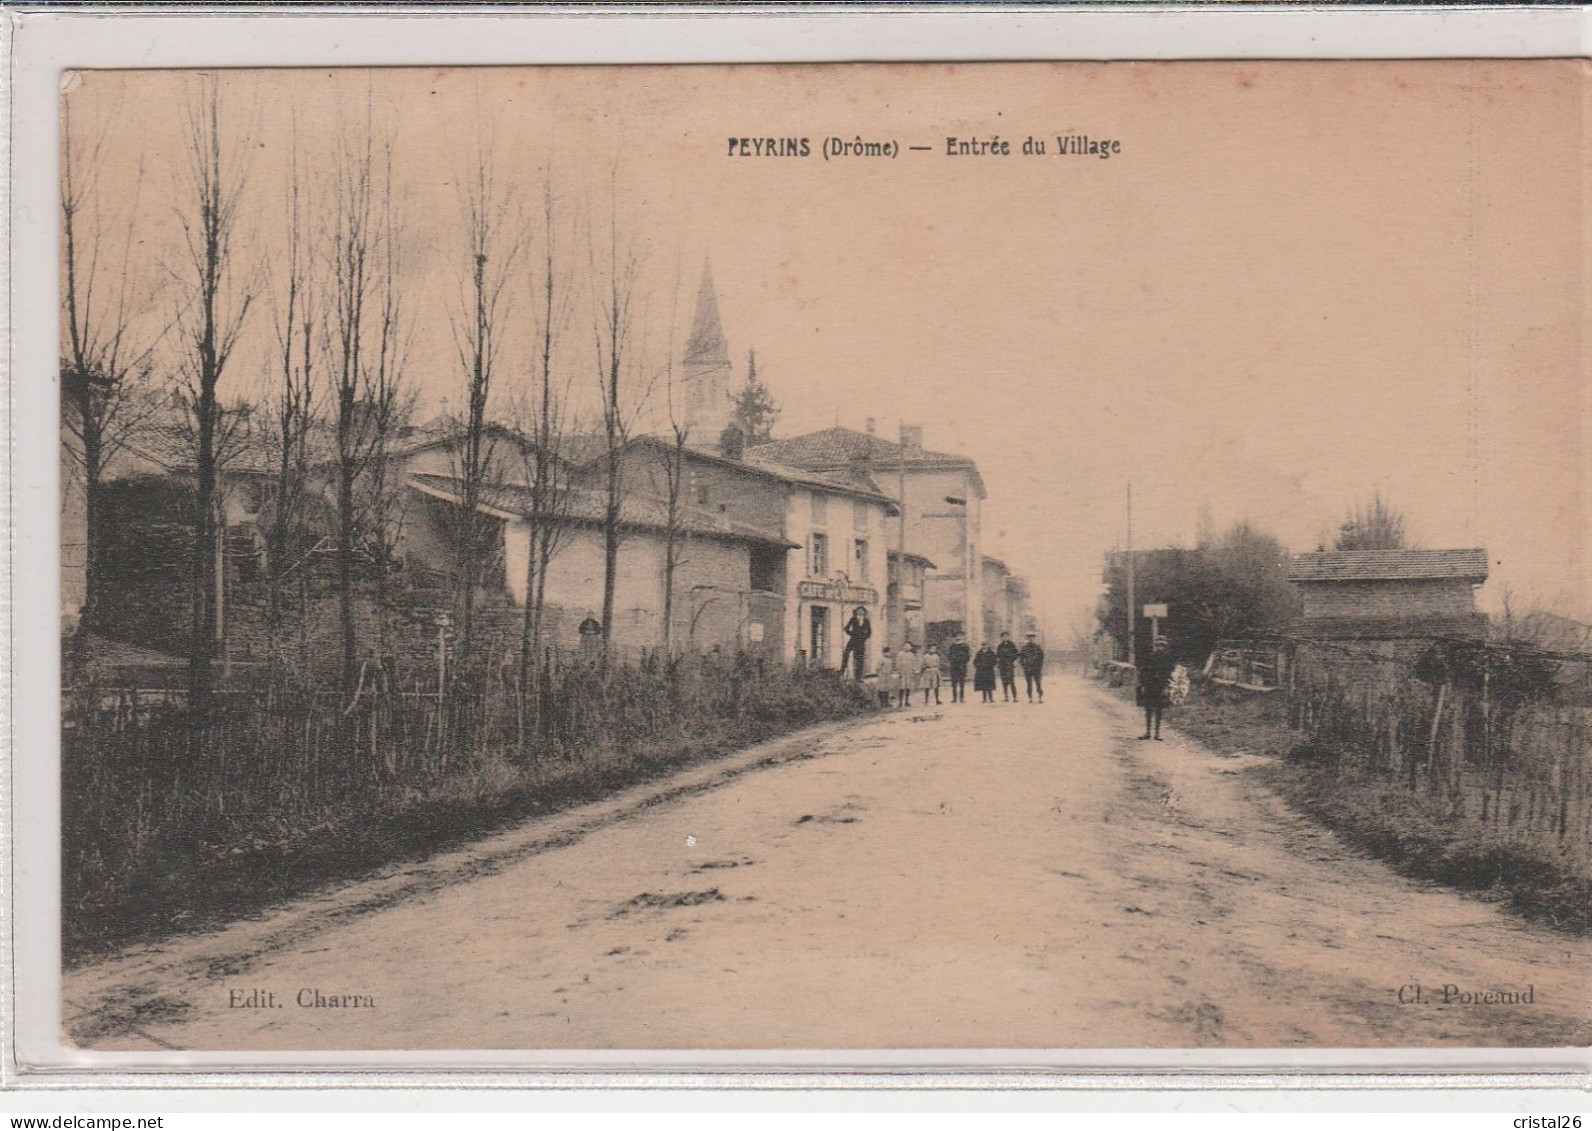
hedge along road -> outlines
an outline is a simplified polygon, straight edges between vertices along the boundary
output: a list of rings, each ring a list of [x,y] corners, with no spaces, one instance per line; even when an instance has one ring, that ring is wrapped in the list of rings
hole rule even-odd
[[[341,888],[214,934],[142,947],[66,975],[65,1031],[80,1047],[108,1049],[516,1049],[1563,1046],[1590,1043],[1592,944],[1520,922],[1491,904],[1402,878],[1288,810],[1247,771],[1262,759],[1220,756],[1168,730],[1168,742],[1139,742],[1133,709],[1078,679],[1054,676],[1046,704],[928,706],[817,729],[559,817],[539,819],[464,851]],[[1443,1001],[1445,985],[1463,994],[1528,995],[1529,1001]]]

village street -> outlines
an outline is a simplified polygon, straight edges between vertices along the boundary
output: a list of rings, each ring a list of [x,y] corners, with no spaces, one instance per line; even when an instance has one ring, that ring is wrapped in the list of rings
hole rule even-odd
[[[221,932],[138,949],[66,975],[65,1030],[80,1047],[104,1049],[462,1049],[1560,1045],[1592,1040],[1584,988],[1592,945],[1527,925],[1489,904],[1400,878],[1289,811],[1254,778],[1255,756],[1219,756],[1171,732],[1164,743],[1137,742],[1133,708],[1080,678],[1054,672],[1047,704],[929,706],[797,736],[570,813],[531,822],[469,849],[308,899]],[[1467,991],[1534,989],[1531,1004],[1443,1005],[1436,998],[1446,983]]]

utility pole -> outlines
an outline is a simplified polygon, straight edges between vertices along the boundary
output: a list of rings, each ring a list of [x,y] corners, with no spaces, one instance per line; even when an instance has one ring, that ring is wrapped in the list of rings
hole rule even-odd
[[[892,644],[898,655],[903,650],[907,637],[905,621],[905,588],[907,572],[906,553],[907,510],[906,499],[906,460],[907,438],[905,422],[900,422],[899,427],[898,494],[898,539],[896,580],[895,591],[892,601],[892,617],[896,626],[891,634]]]
[[[1127,486],[1127,620],[1128,634],[1127,641],[1128,663],[1132,666],[1136,666],[1135,569],[1132,532],[1132,490],[1130,481]]]

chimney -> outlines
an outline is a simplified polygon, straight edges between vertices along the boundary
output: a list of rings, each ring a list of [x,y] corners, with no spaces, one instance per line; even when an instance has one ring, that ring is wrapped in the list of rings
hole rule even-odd
[[[900,441],[902,446],[910,454],[921,454],[923,450],[923,429],[921,425],[901,425]]]
[[[876,423],[875,418],[869,417],[866,421],[866,433],[871,436],[875,434],[876,430]]]
[[[744,457],[745,438],[741,428],[737,424],[731,423],[722,431],[719,442],[721,455],[729,460],[741,461]]]

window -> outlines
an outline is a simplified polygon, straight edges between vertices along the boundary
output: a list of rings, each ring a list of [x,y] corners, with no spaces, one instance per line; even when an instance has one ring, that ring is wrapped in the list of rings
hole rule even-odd
[[[750,556],[750,588],[755,591],[772,592],[781,592],[784,587],[783,576],[785,568],[785,549],[777,547],[757,547],[752,550]]]
[[[819,492],[814,492],[811,496],[811,513],[812,521],[816,524],[825,524],[827,520],[827,496]]]
[[[869,504],[857,499],[853,504],[854,530],[865,533],[869,527]]]
[[[865,539],[856,539],[854,545],[854,559],[853,566],[855,579],[861,582],[866,582],[869,577],[869,542]]]
[[[253,523],[233,525],[226,530],[226,555],[233,567],[236,582],[245,586],[262,581],[265,552],[264,541]]]
[[[811,541],[811,550],[809,558],[809,576],[818,577],[827,577],[829,572],[828,545],[827,535],[820,533],[813,533]]]
[[[697,502],[699,505],[706,506],[710,504],[710,493],[707,485],[705,483],[698,484],[696,493],[697,497]]]

